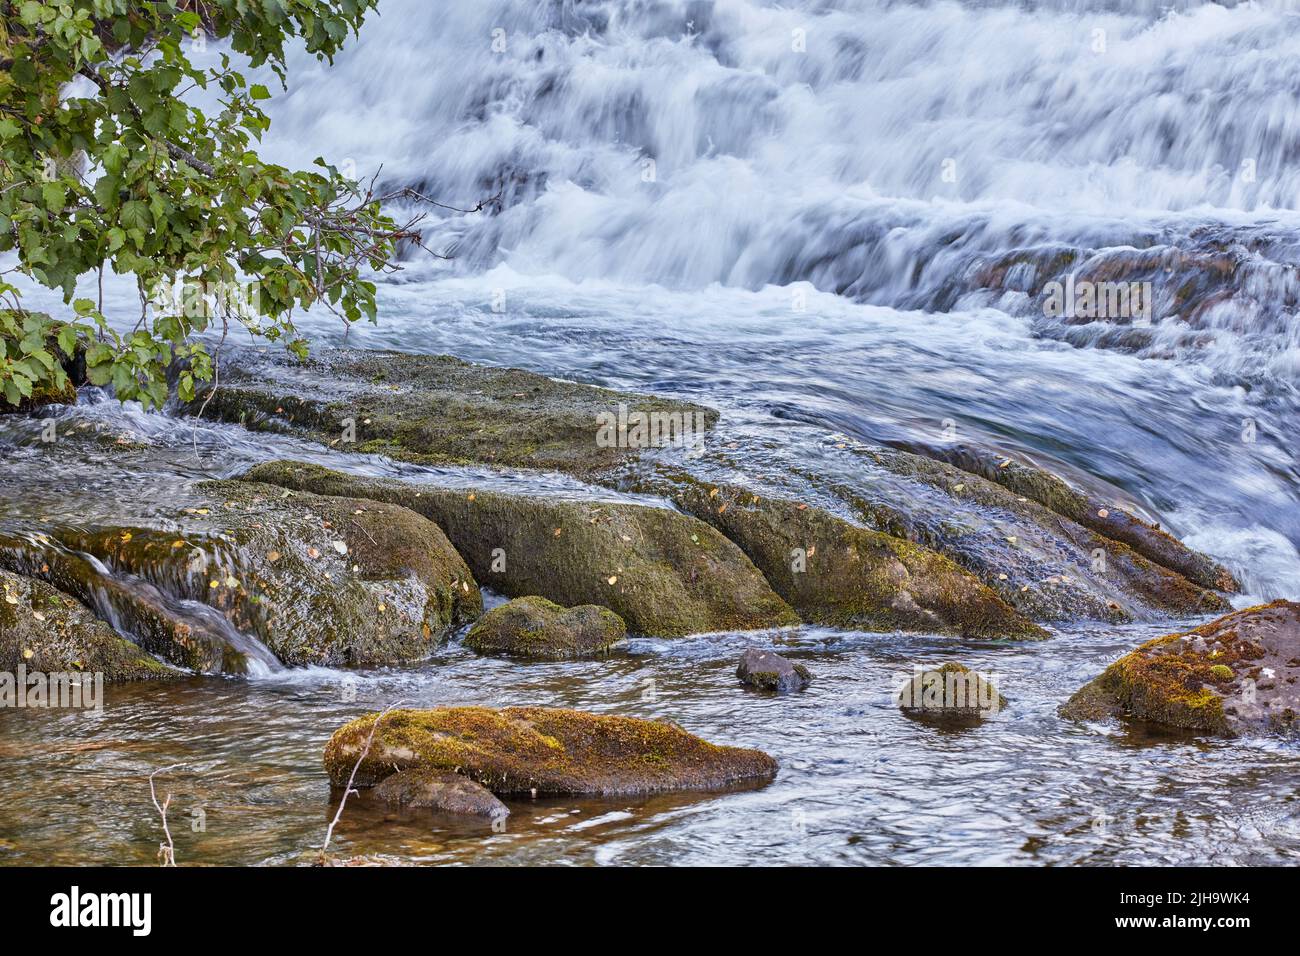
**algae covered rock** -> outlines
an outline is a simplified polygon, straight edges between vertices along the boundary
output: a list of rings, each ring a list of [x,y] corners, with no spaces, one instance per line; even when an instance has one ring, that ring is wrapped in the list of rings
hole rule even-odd
[[[448,356],[340,349],[322,350],[302,364],[278,354],[239,351],[223,365],[222,387],[207,402],[205,414],[254,428],[294,432],[344,450],[376,453],[419,464],[479,463],[584,474],[606,468],[681,435],[698,442],[717,419],[717,412],[697,405],[556,380],[523,370],[476,365]],[[653,434],[637,435],[636,415],[658,425]],[[203,403],[195,401],[189,409],[197,414]]]
[[[465,639],[465,646],[483,653],[499,653],[522,657],[557,660],[599,655],[624,642],[627,628],[622,619],[607,609],[592,604],[566,609],[542,597],[531,596],[512,600],[487,612],[473,625]]]
[[[254,467],[245,478],[326,495],[348,495],[401,504],[438,523],[482,584],[511,597],[538,595],[563,606],[596,604],[613,610],[633,632],[666,637],[725,630],[745,630],[798,624],[798,616],[770,587],[745,554],[710,525],[676,511],[637,504],[445,488],[386,479],[352,476],[304,463],[274,462]]]
[[[905,540],[854,525],[818,507],[791,500],[762,496],[733,485],[703,483],[681,473],[667,473],[666,479],[646,485],[664,493],[685,510],[710,523],[743,549],[778,593],[791,604],[805,621],[833,626],[875,631],[914,630],[993,638],[1042,639],[1048,633],[1019,614],[976,577],[942,555]]]
[[[796,664],[773,652],[750,648],[743,652],[737,670],[737,678],[744,684],[763,690],[786,692],[802,690],[811,683],[812,675],[804,665]]]
[[[454,707],[429,710],[394,710],[385,715],[373,738],[371,748],[357,768],[355,786],[373,787],[397,772],[411,770],[459,772],[497,794],[627,794],[679,790],[709,790],[772,779],[778,768],[775,760],[761,751],[713,745],[671,724],[563,709],[516,707],[497,710],[478,707]],[[363,752],[378,714],[358,718],[335,732],[325,748],[324,763],[333,786],[345,786]]]
[[[1122,657],[1060,707],[1060,715],[1071,720],[1094,720],[1122,716],[1173,727],[1233,737],[1269,733],[1292,735],[1300,728],[1300,603],[1279,601],[1231,613],[1194,629],[1153,639]]]
[[[895,701],[904,715],[921,721],[947,725],[972,725],[994,716],[1007,705],[1007,700],[1000,694],[996,681],[959,663],[948,662],[936,668],[916,668],[910,678],[897,689]]]
[[[475,618],[481,610],[481,596],[471,573],[434,523],[400,506],[290,492],[282,488],[237,481],[201,482],[177,507],[164,527],[142,527],[137,525],[55,528],[46,536],[7,543],[0,560],[12,568],[43,577],[77,597],[135,637],[144,648],[177,665],[205,673],[242,672],[256,666],[389,664],[424,659],[452,629]]]
[[[105,681],[130,681],[164,679],[182,676],[182,672],[161,662],[116,632],[80,602],[43,581],[0,570],[0,672],[16,673],[21,664],[30,672],[102,674]]]
[[[1135,552],[1205,588],[1234,593],[1241,588],[1231,573],[1208,556],[1192,550],[1159,526],[1138,517],[1129,511],[1075,488],[1058,476],[1043,469],[976,446],[962,444],[949,446],[926,446],[922,451],[929,457],[938,458],[1002,486],[1018,495],[1031,499],[1089,529],[1132,548]]]
[[[393,806],[432,810],[437,812],[502,819],[511,813],[505,804],[484,787],[463,775],[452,772],[412,769],[393,774],[374,787],[370,794],[376,800]]]
[[[1231,607],[1223,596],[1150,559],[1123,542],[1108,537],[998,483],[944,462],[892,449],[850,446],[841,453],[851,458],[856,469],[847,477],[826,482],[827,488],[849,503],[864,524],[943,554],[972,573],[1025,616],[1038,621],[1093,619],[1115,622],[1224,612]]]

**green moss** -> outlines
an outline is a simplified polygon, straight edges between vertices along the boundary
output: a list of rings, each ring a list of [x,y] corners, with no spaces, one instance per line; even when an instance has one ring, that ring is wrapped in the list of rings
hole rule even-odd
[[[947,558],[910,541],[853,525],[819,508],[789,500],[756,495],[752,491],[732,485],[710,485],[680,471],[664,469],[640,479],[640,489],[669,496],[680,508],[711,524],[742,548],[777,592],[795,608],[804,620],[833,626],[876,631],[917,630],[973,636],[1024,639],[1045,639],[1047,632],[1022,617],[981,582]]]
[[[21,663],[31,671],[102,674],[105,680],[115,682],[167,679],[183,676],[182,672],[161,662],[118,634],[107,624],[97,619],[87,607],[44,581],[0,570],[0,671],[15,672]]]
[[[671,510],[626,503],[593,502],[411,484],[399,481],[351,476],[310,464],[274,462],[253,468],[246,478],[326,495],[345,494],[404,505],[438,523],[482,584],[510,597],[541,596],[562,606],[599,605],[616,613],[633,632],[667,637],[723,630],[743,630],[799,623],[796,614],[770,587],[744,553],[709,525]]]
[[[621,618],[606,608],[588,605],[567,609],[536,595],[515,599],[488,612],[471,628],[465,639],[465,646],[481,653],[500,653],[529,658],[558,660],[603,655],[624,641],[627,627]]]
[[[1170,634],[1148,641],[1110,666],[1104,673],[1080,690],[1059,711],[1066,719],[1096,719],[1103,716],[1122,715],[1175,727],[1232,736],[1237,732],[1224,709],[1225,699],[1238,693],[1239,675],[1250,672],[1265,651],[1256,643],[1239,639],[1237,629],[1241,622],[1272,610],[1290,606],[1285,601],[1232,613],[1189,631]]]
[[[221,390],[207,403],[207,414],[251,427],[298,433],[341,448],[345,420],[354,425],[357,450],[425,465],[474,463],[553,470],[584,475],[609,468],[625,458],[638,456],[639,449],[607,447],[597,443],[597,416],[623,405],[632,411],[698,415],[708,428],[717,421],[717,411],[686,403],[558,381],[525,371],[473,365],[448,356],[430,356],[384,351],[325,350],[304,366],[312,373],[305,378],[295,369],[273,362],[229,368]],[[196,412],[202,403],[194,402],[189,409]]]
[[[376,732],[372,748],[359,767],[356,780],[361,787],[373,786],[392,774],[412,768],[460,772],[495,793],[586,794],[642,793],[664,790],[714,789],[748,781],[765,781],[776,775],[776,761],[759,751],[712,745],[670,724],[627,717],[599,715],[564,709],[459,707],[430,710],[396,710],[387,715]],[[373,714],[354,721],[337,731],[325,748],[325,766],[335,787],[346,783],[378,716]]]

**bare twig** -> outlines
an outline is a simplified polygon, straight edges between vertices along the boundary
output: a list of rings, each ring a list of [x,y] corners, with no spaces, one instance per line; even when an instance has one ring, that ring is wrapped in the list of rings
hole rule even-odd
[[[157,774],[179,769],[185,765],[180,763],[172,766],[157,769],[148,776],[151,799],[160,816],[163,830],[166,840],[159,845],[158,858],[164,867],[176,865],[173,839],[167,821],[167,813],[172,797],[168,792],[160,805],[155,788],[155,778]]]
[[[327,851],[333,832],[343,813],[348,797],[352,794],[357,792],[353,785],[360,766],[371,750],[376,732],[380,724],[391,711],[403,705],[405,701],[399,701],[390,705],[379,714],[372,725],[364,746],[353,767],[335,815],[328,827],[324,842],[321,848],[318,861],[318,865],[324,866],[329,865]]]

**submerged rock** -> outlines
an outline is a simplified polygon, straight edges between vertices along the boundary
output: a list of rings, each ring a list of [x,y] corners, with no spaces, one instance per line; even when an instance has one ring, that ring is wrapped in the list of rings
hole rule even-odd
[[[761,751],[712,745],[674,726],[662,722],[560,709],[519,707],[498,710],[476,707],[389,711],[374,734],[372,746],[357,769],[356,786],[373,787],[398,772],[412,769],[459,772],[498,794],[537,792],[541,794],[626,794],[676,790],[707,790],[771,779],[778,769],[776,761]],[[356,719],[334,733],[324,751],[325,766],[334,787],[345,786],[365,747],[377,714]]]
[[[1007,703],[994,682],[961,664],[949,661],[938,668],[919,668],[897,691],[896,702],[904,715],[925,722],[966,725],[976,724],[997,714]]]
[[[737,677],[742,683],[759,689],[781,692],[799,691],[811,684],[812,675],[804,665],[794,663],[775,653],[751,648],[743,652],[737,670]]]
[[[374,787],[370,794],[375,800],[395,806],[434,810],[440,812],[502,819],[510,814],[505,804],[484,787],[463,775],[452,772],[411,769],[393,774]]]
[[[876,631],[911,630],[996,638],[1039,639],[1049,636],[1043,629],[1027,620],[978,579],[946,557],[905,540],[854,525],[817,507],[791,500],[762,496],[732,485],[703,483],[681,472],[660,472],[659,478],[645,481],[642,486],[663,493],[685,510],[710,523],[743,549],[778,593],[791,604],[805,621],[839,627]]]
[[[542,597],[530,596],[512,600],[487,612],[473,625],[465,639],[465,647],[484,653],[500,653],[523,657],[557,660],[601,655],[625,641],[626,625],[616,614],[604,607],[585,605],[566,609]]]
[[[716,410],[654,397],[559,381],[523,370],[476,365],[448,356],[340,349],[318,351],[312,359],[299,364],[282,355],[242,351],[223,364],[222,389],[188,406],[196,414],[206,401],[206,414],[253,428],[294,432],[344,450],[376,453],[419,464],[478,463],[586,474],[638,455],[646,444],[658,444],[674,426],[699,439],[717,420]],[[641,437],[624,429],[602,434],[602,421],[618,420],[654,412],[665,428]]]
[[[185,507],[178,505],[169,528],[126,526],[53,529],[47,536],[4,540],[0,563],[52,581],[137,638],[142,647],[175,664],[205,673],[244,671],[260,657],[290,665],[390,664],[425,659],[450,631],[481,613],[481,595],[470,571],[434,523],[404,508],[375,502],[316,496],[248,482],[223,481],[199,483]]]
[[[577,501],[559,498],[456,489],[344,474],[306,463],[274,462],[254,467],[245,478],[327,495],[348,495],[404,505],[438,523],[482,584],[509,596],[539,595],[564,606],[596,604],[616,612],[633,632],[666,637],[725,630],[744,630],[798,624],[798,616],[772,589],[744,553],[710,525],[676,511],[630,503]]]
[[[21,664],[30,672],[102,674],[106,681],[129,681],[163,679],[182,676],[182,672],[154,658],[99,619],[83,604],[44,581],[0,570],[0,672],[15,673]]]
[[[1279,601],[1231,613],[1194,629],[1153,639],[1118,660],[1064,703],[1058,713],[1070,720],[1096,720],[1119,716],[1231,737],[1270,733],[1294,735],[1300,727],[1300,603]]]

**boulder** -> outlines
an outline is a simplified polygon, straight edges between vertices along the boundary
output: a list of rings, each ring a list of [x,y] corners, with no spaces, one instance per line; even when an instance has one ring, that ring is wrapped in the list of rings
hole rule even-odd
[[[751,648],[743,652],[737,670],[737,677],[742,683],[758,689],[780,692],[798,691],[807,687],[813,678],[806,666],[794,663],[775,653]]]
[[[456,707],[427,710],[395,710],[388,713],[374,734],[372,745],[357,769],[355,786],[372,787],[398,772],[412,769],[461,773],[497,794],[628,794],[680,790],[711,790],[772,779],[778,768],[776,761],[761,751],[713,745],[670,724],[636,718],[593,714],[573,710],[530,707],[504,708]],[[378,714],[371,714],[353,721],[336,731],[325,748],[325,766],[335,787],[345,786],[358,762]]]
[[[1037,621],[1104,620],[1114,623],[1223,612],[1231,607],[1221,594],[1147,558],[1123,542],[1114,540],[1002,485],[944,462],[900,451],[852,445],[841,452],[854,462],[851,473],[818,482],[822,488],[847,503],[862,522],[873,528],[941,553],[972,573],[1024,616]]]
[[[458,773],[412,769],[393,774],[382,781],[369,792],[374,800],[394,806],[433,810],[439,812],[502,819],[511,813],[506,805],[483,786]]]
[[[615,613],[597,605],[585,605],[566,609],[542,597],[530,596],[512,600],[487,612],[473,625],[465,639],[465,646],[482,653],[498,653],[522,657],[558,660],[602,655],[625,641],[626,625]]]
[[[1099,720],[1111,717],[1127,717],[1172,727],[1232,737],[1266,734],[1294,735],[1300,726],[1300,602],[1278,601],[1229,614],[1193,629],[1155,638],[1125,655],[1080,690],[1058,710],[1062,717],[1073,720]]]
[[[348,475],[306,463],[272,462],[252,468],[246,479],[327,495],[347,495],[404,505],[439,524],[481,583],[510,597],[539,595],[566,607],[593,603],[611,609],[635,632],[663,637],[727,630],[744,630],[798,624],[798,616],[770,587],[745,554],[710,525],[672,510],[638,504],[459,489]]]
[[[131,681],[165,679],[183,676],[183,672],[158,660],[96,618],[87,607],[44,581],[0,570],[0,672],[16,673],[21,664],[30,672],[102,674],[105,681]]]
[[[472,574],[435,524],[409,510],[389,504],[305,494],[243,481],[200,482],[161,526],[54,527],[48,534],[0,541],[0,564],[47,580],[76,597],[135,638],[147,650],[179,666],[206,673],[241,672],[258,665],[383,665],[425,659],[449,632],[481,613],[481,596]]]
[[[1232,593],[1240,591],[1240,585],[1229,571],[1208,556],[1190,549],[1158,525],[1140,518],[1131,511],[1074,487],[1060,477],[1034,465],[997,454],[989,449],[967,444],[953,444],[944,446],[925,446],[917,449],[928,457],[940,459],[1004,487],[1016,494],[1034,501],[1111,540],[1125,544],[1144,557],[1202,587]]]
[[[997,714],[1007,703],[995,683],[960,663],[948,662],[937,668],[917,668],[913,674],[897,691],[896,702],[904,715],[925,722],[965,725],[976,724]]]
[[[418,464],[484,464],[585,474],[602,470],[658,444],[674,423],[699,440],[717,420],[717,411],[692,404],[561,381],[522,370],[476,365],[448,356],[342,349],[320,351],[302,364],[275,352],[238,351],[223,364],[222,389],[187,406],[195,414],[207,403],[205,414],[250,427],[300,434],[343,450],[375,453]],[[665,426],[654,434],[639,435],[626,419],[637,414],[658,416],[652,420]],[[602,428],[612,418],[615,426]]]
[[[818,507],[788,499],[760,495],[736,485],[704,483],[685,473],[660,470],[656,479],[641,482],[640,487],[667,495],[682,509],[711,524],[740,546],[779,594],[794,607],[804,621],[838,627],[875,631],[907,630],[990,638],[1043,639],[1048,633],[1022,616],[975,576],[942,555],[912,542],[853,524]]]

